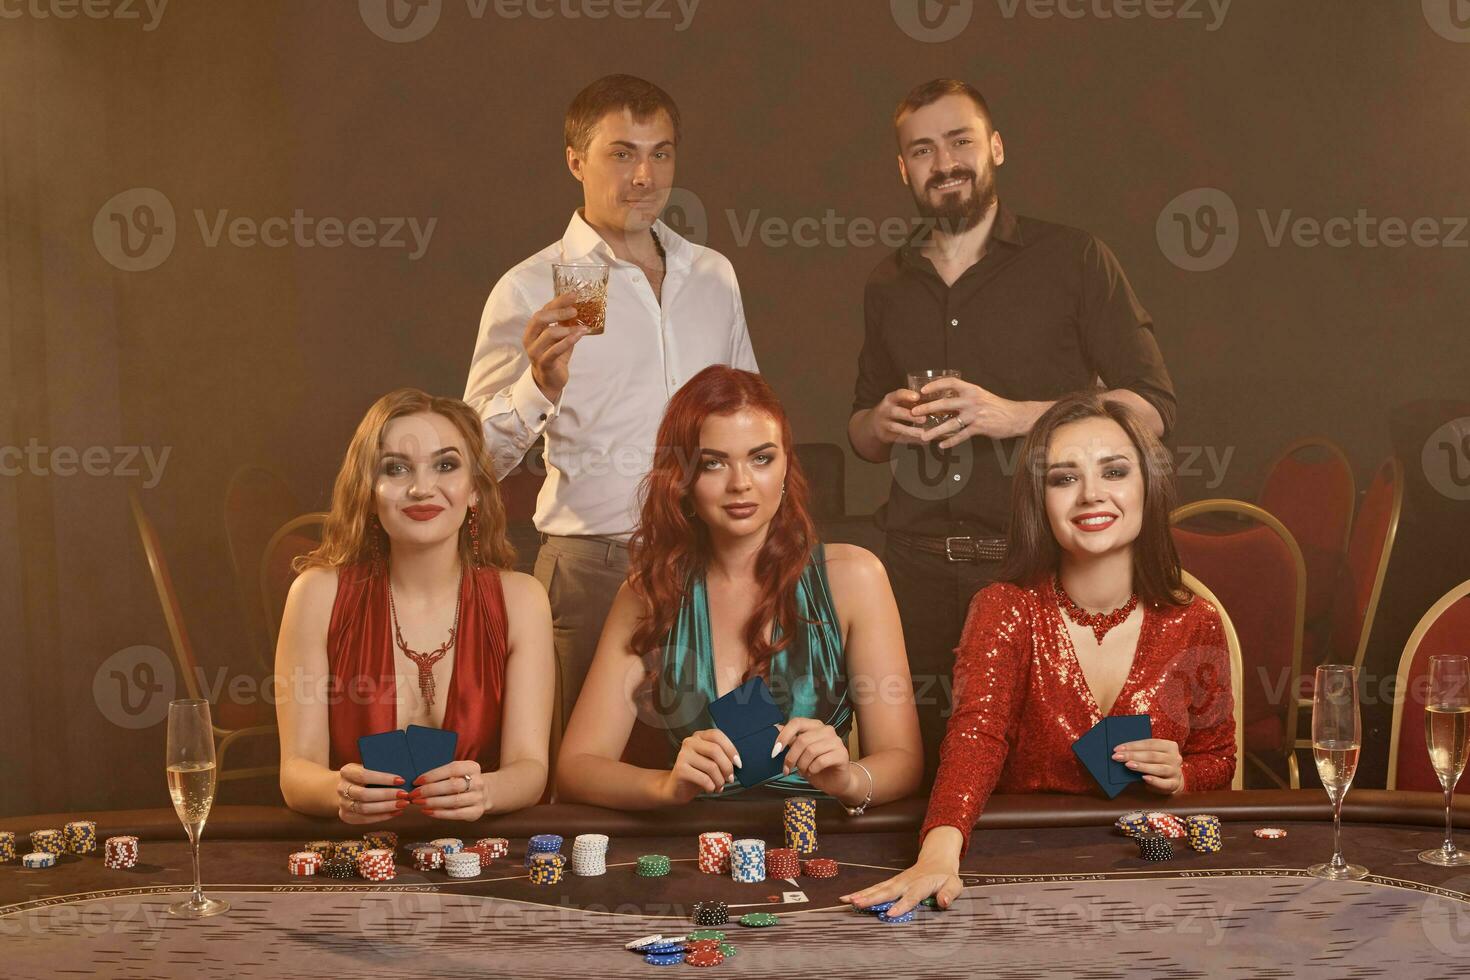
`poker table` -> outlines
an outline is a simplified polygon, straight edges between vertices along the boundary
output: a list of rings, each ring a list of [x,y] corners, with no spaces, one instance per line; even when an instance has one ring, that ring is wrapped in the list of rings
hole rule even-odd
[[[1158,807],[1158,798],[1131,792],[1114,801],[1062,796],[994,797],[961,868],[966,889],[949,911],[921,909],[912,923],[884,923],[837,900],[904,867],[913,858],[924,801],[910,799],[852,818],[830,800],[818,804],[818,851],[840,863],[838,876],[746,884],[697,870],[697,834],[715,829],[781,846],[781,806],[774,798],[700,802],[673,811],[628,814],[581,806],[548,805],[467,825],[406,815],[389,822],[403,845],[445,836],[510,838],[512,850],[472,879],[449,879],[443,871],[417,872],[400,847],[396,877],[389,883],[291,876],[286,857],[309,840],[358,838],[364,830],[271,807],[222,806],[210,816],[202,852],[206,892],[233,904],[228,914],[204,920],[175,919],[165,910],[192,887],[187,844],[172,809],[0,818],[24,852],[29,831],[83,818],[97,821],[99,838],[130,833],[142,839],[140,862],[131,870],[109,870],[98,855],[65,856],[56,867],[30,870],[13,861],[0,866],[0,975],[7,977],[401,978],[647,976],[662,970],[623,945],[646,934],[687,935],[695,901],[726,901],[732,921],[721,928],[735,952],[712,970],[742,975],[1043,978],[1364,977],[1428,978],[1470,975],[1470,868],[1436,868],[1414,858],[1441,839],[1444,815],[1439,795],[1353,790],[1344,809],[1344,853],[1372,873],[1365,881],[1335,882],[1311,878],[1304,869],[1331,856],[1332,818],[1323,793],[1305,790],[1198,793]],[[1182,848],[1167,862],[1144,862],[1135,843],[1112,827],[1119,813],[1137,808],[1216,813],[1223,823],[1223,850],[1210,855]],[[535,886],[522,866],[527,836],[562,834],[567,855],[577,833],[604,833],[611,838],[606,875]],[[673,859],[668,877],[638,877],[636,857],[653,852]],[[738,916],[757,911],[777,912],[780,922],[768,928],[741,927]],[[1285,839],[1260,839],[1255,828],[1285,828]],[[1470,801],[1459,802],[1455,822],[1470,824]]]

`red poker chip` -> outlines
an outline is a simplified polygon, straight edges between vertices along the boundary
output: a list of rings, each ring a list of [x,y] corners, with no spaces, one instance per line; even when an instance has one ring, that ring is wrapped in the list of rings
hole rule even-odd
[[[719,952],[720,940],[710,940],[686,940],[686,945],[689,952]]]
[[[814,858],[801,863],[801,874],[808,877],[819,878],[830,878],[837,877],[839,869],[836,861],[830,858]]]
[[[1275,827],[1256,828],[1253,832],[1256,837],[1262,839],[1281,839],[1287,837],[1287,833],[1286,829]]]
[[[712,967],[724,963],[724,955],[716,950],[699,950],[685,954],[685,964],[697,967]]]

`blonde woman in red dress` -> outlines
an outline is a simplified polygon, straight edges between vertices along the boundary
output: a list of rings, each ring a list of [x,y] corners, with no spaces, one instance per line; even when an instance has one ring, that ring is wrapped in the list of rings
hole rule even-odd
[[[354,435],[339,473],[321,546],[299,562],[286,605],[276,655],[277,712],[281,742],[280,786],[288,807],[354,824],[380,823],[412,808],[439,820],[466,821],[535,804],[545,789],[555,668],[548,597],[537,581],[511,569],[515,555],[505,538],[505,517],[479,420],[465,403],[405,388],[387,394],[370,408]],[[356,739],[412,724],[457,732],[455,760],[421,775],[414,786],[363,767]]]
[[[1184,588],[1168,524],[1174,497],[1167,451],[1126,407],[1088,392],[1063,398],[1041,416],[1023,446],[1013,489],[1010,541],[999,581],[978,593],[972,601],[954,665],[955,709],[950,719],[914,865],[884,882],[843,897],[861,908],[893,900],[889,915],[900,915],[931,895],[947,908],[960,892],[959,862],[970,846],[972,829],[991,793],[1097,793],[1093,780],[1070,747],[1105,716],[1147,714],[1153,737],[1112,747],[1112,757],[1140,774],[1147,791],[1160,797],[1229,787],[1236,765],[1229,656],[1219,611]]]

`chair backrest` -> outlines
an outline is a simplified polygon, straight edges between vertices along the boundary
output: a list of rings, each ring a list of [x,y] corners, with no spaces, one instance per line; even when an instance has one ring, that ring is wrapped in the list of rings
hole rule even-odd
[[[1342,450],[1331,440],[1317,437],[1298,440],[1286,447],[1269,468],[1256,502],[1284,524],[1300,546],[1307,570],[1305,619],[1310,623],[1329,615],[1335,586],[1347,547],[1356,501],[1354,470]]]
[[[1436,654],[1470,654],[1470,579],[1444,594],[1422,617],[1407,641],[1399,662],[1392,720],[1388,774],[1386,788],[1390,790],[1443,791],[1439,780],[1430,764],[1424,734],[1424,718],[1428,693],[1429,660]],[[1470,784],[1463,779],[1455,791],[1470,794]]]
[[[161,606],[173,649],[175,664],[183,676],[184,685],[190,698],[201,698],[199,682],[200,672],[185,625],[181,608],[156,529],[144,510],[136,490],[129,490],[129,499],[134,519],[149,564],[151,575]]]
[[[266,651],[262,649],[271,630],[261,619],[261,609],[258,597],[258,565],[271,535],[282,523],[303,510],[296,495],[283,476],[271,469],[256,465],[244,465],[235,470],[227,485],[224,503],[224,528],[238,597],[262,659]]]
[[[273,654],[287,595],[297,574],[291,566],[294,559],[313,550],[320,544],[322,527],[328,515],[323,512],[313,512],[293,518],[282,525],[270,536],[262,554],[257,574],[257,582]]]
[[[1301,553],[1290,532],[1272,515],[1248,502],[1216,499],[1196,502],[1179,508],[1172,514],[1173,536],[1183,567],[1212,592],[1218,605],[1230,612],[1243,660],[1243,721],[1249,735],[1246,749],[1289,751],[1296,735],[1297,713],[1293,709],[1300,685],[1302,635],[1305,600],[1305,569]],[[1195,526],[1207,515],[1215,520],[1208,528]]]
[[[846,514],[845,478],[846,455],[841,447],[831,443],[804,443],[795,445],[794,450],[810,488],[810,512],[814,520],[840,518]]]
[[[1401,512],[1405,480],[1402,466],[1396,458],[1390,458],[1381,465],[1367,488],[1353,524],[1346,556],[1334,596],[1329,649],[1335,662],[1355,664],[1361,670],[1392,551]]]
[[[1221,618],[1229,652],[1235,731],[1236,765],[1231,785],[1232,789],[1239,790],[1244,788],[1245,762],[1245,733],[1243,707],[1243,664],[1239,638],[1227,610],[1217,597],[1192,574],[1186,571],[1182,573],[1183,584],[1198,596],[1212,603],[1218,611]]]

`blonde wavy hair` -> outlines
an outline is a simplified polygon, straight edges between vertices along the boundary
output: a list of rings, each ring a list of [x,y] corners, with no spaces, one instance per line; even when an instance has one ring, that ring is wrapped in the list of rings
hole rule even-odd
[[[383,433],[388,423],[400,417],[431,412],[449,420],[464,441],[466,464],[479,499],[476,509],[480,554],[474,552],[468,516],[459,533],[460,559],[467,565],[484,565],[512,569],[517,555],[505,536],[506,516],[478,415],[462,400],[432,396],[415,388],[400,388],[383,395],[365,414],[350,443],[335,482],[330,512],[325,522],[320,547],[294,560],[291,567],[299,573],[314,567],[338,567],[371,559],[376,538],[377,554],[387,557],[391,544],[381,523],[373,520],[376,514],[375,483],[379,467]]]

